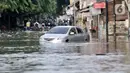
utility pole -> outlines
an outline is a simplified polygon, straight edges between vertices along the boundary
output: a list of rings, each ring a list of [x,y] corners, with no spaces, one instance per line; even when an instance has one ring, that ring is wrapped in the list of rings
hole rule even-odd
[[[75,2],[76,4],[75,0],[74,0],[73,4],[74,2],[73,7],[73,18],[74,16],[73,26],[76,25],[76,11]]]
[[[130,14],[128,5],[128,1],[127,3],[128,15],[128,24],[129,22],[128,27],[128,35],[129,45],[130,43]],[[129,46],[129,48],[130,48],[130,47]],[[129,0],[129,1],[130,1],[130,0]]]
[[[114,45],[115,43],[114,47],[116,52],[117,52],[117,46],[116,33],[116,18],[115,7],[116,1],[114,0],[113,3],[113,12],[114,24]]]
[[[127,10],[128,16],[128,44],[127,42],[128,46],[127,51],[126,50],[126,54],[127,58],[126,56],[127,60],[126,59],[127,63],[130,63],[130,57],[129,59],[130,51],[130,15],[128,2],[129,1],[125,0],[127,7],[128,12]]]
[[[129,42],[130,44],[130,12],[128,12],[128,17],[129,21],[128,19],[129,23],[128,32],[128,36]]]
[[[128,49],[127,49],[128,64],[130,60],[129,55],[130,55],[130,12],[129,12],[129,9],[128,9],[128,23],[129,23],[129,26],[128,26]],[[128,8],[128,7],[127,7]]]
[[[105,0],[106,6],[106,38],[107,46],[106,44],[107,48],[106,52],[109,53],[109,39],[108,35],[109,37],[108,28],[108,20],[109,22],[108,13],[108,0]]]
[[[130,11],[129,7],[130,3],[130,0],[125,0],[127,7],[128,13],[127,11],[128,15],[128,42],[130,45]]]
[[[128,23],[129,23],[129,26],[128,26],[128,44],[129,44],[129,48],[128,51],[130,52],[130,12],[129,12],[129,9],[128,9]],[[128,5],[127,5],[128,6]],[[128,7],[127,8],[128,8]],[[128,55],[129,55],[129,54]]]

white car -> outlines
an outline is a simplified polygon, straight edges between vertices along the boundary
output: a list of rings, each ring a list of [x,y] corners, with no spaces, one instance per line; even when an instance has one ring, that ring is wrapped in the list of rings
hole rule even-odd
[[[70,42],[89,42],[90,40],[90,36],[88,32],[84,32],[80,27],[74,26],[57,26],[55,27],[54,27],[50,30],[40,37],[39,41],[40,43],[43,42],[60,43],[65,42],[67,43]]]

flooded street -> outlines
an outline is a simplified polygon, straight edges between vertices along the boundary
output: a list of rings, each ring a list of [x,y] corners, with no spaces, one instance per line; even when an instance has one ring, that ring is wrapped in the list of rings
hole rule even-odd
[[[130,65],[126,64],[125,63],[125,57],[122,55],[107,55],[103,56],[87,55],[81,55],[77,53],[67,53],[59,54],[61,53],[46,54],[42,54],[36,53],[26,54],[20,53],[18,54],[8,54],[0,55],[0,73],[128,73],[130,72],[129,67],[130,69]]]
[[[0,0],[0,73],[130,73],[130,0]]]
[[[36,32],[35,34],[30,33],[28,34],[29,33],[25,34],[22,37],[18,38],[19,37],[15,34],[15,36],[14,35],[7,35],[12,37],[10,39],[9,37],[5,39],[2,36],[0,43],[1,43],[0,48],[1,48],[0,61],[0,73],[129,73],[130,71],[130,65],[127,56],[122,54],[114,55],[115,54],[106,54],[106,48],[104,43],[91,42],[89,43],[78,43],[60,44],[47,44],[39,45],[39,36]],[[97,54],[105,54],[107,55],[96,55]],[[19,36],[22,33],[18,33]],[[17,38],[15,37],[16,36],[17,36]]]

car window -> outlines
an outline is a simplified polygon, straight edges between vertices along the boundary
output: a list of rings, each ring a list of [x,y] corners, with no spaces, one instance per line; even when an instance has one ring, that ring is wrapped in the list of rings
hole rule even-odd
[[[73,34],[71,33],[76,34],[76,29],[75,28],[71,28],[69,34],[70,35],[71,35]]]
[[[83,33],[82,29],[80,28],[76,28],[78,33],[79,34]]]
[[[46,33],[47,34],[66,34],[68,32],[69,28],[65,27],[55,27],[53,28]]]

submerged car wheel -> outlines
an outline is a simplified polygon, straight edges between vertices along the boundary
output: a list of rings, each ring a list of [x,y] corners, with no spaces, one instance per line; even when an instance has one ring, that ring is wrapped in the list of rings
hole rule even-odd
[[[70,41],[67,39],[64,41],[67,43]]]
[[[90,37],[89,35],[87,39],[85,39],[86,42],[90,42]]]

